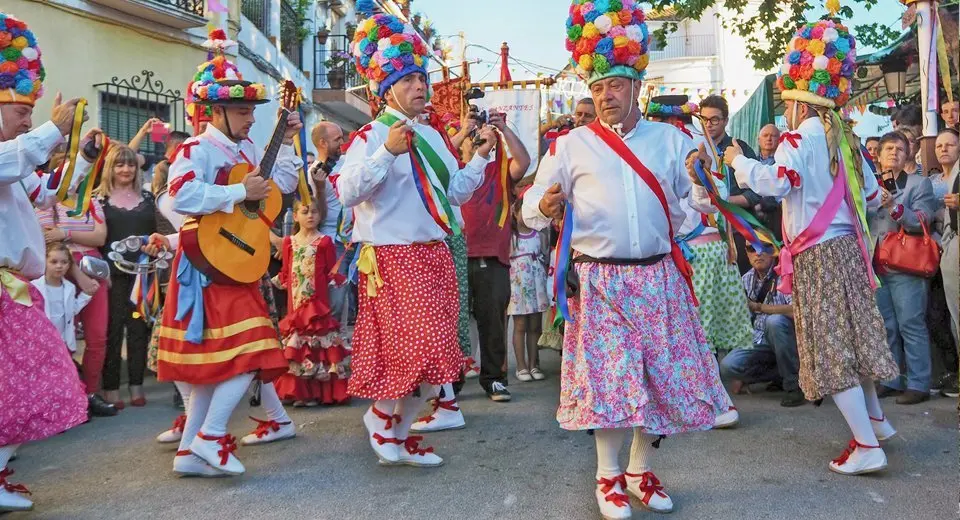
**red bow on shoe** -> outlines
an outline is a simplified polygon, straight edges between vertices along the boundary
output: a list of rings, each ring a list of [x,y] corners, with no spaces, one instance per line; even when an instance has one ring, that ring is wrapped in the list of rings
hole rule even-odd
[[[378,433],[374,433],[372,436],[378,443],[379,445],[390,444],[402,445],[404,441],[394,438],[387,438]]]
[[[638,486],[639,490],[644,493],[641,499],[644,503],[649,503],[650,498],[655,494],[663,498],[667,498],[667,495],[663,491],[664,487],[653,473],[648,471],[639,475],[627,474],[632,477],[636,476],[642,479]]]
[[[873,449],[881,447],[879,446],[872,446],[866,445],[859,443],[856,439],[852,439],[849,443],[847,447],[844,451],[840,456],[833,460],[834,463],[838,465],[843,465],[848,459],[856,449],[858,447],[869,449]]]
[[[629,497],[625,494],[613,491],[616,484],[620,484],[620,489],[626,489],[626,478],[625,473],[612,478],[600,478],[597,482],[601,487],[601,492],[605,494],[605,500],[612,503],[618,507],[629,507]]]
[[[217,439],[217,442],[222,448],[216,453],[221,456],[220,465],[226,465],[229,459],[230,454],[234,453],[237,449],[236,438],[228,434]]]
[[[173,422],[172,426],[172,430],[177,431],[183,432],[185,428],[186,422],[186,415],[179,415]]]
[[[801,184],[801,179],[799,175],[795,170],[789,169],[784,166],[779,166],[778,171],[778,178],[782,178],[787,177],[793,187],[799,187]]]
[[[0,471],[0,487],[9,492],[30,495],[32,494],[24,485],[20,484],[15,485],[8,482],[6,478],[15,472],[7,467]]]
[[[410,436],[402,443],[408,452],[412,455],[418,455],[423,456],[434,451],[433,447],[429,447],[425,449],[419,448],[418,443],[423,440],[423,436]]]
[[[291,422],[280,423],[273,420],[260,420],[252,416],[247,416],[251,419],[258,423],[256,428],[253,433],[259,438],[261,438],[270,433],[271,429],[274,433],[280,430],[281,425],[287,425]]]
[[[375,408],[375,406],[371,406],[371,410],[372,410],[375,416],[386,422],[384,430],[391,430],[394,423],[398,423],[403,419],[399,414],[389,415],[384,413]]]
[[[442,401],[438,398],[432,399],[433,410],[431,414],[418,419],[419,422],[429,423],[435,420],[434,414],[441,408],[451,411],[460,411],[460,409],[456,403],[456,400]]]

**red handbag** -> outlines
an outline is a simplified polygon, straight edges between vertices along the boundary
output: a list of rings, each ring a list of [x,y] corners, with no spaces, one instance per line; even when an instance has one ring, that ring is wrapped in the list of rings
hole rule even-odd
[[[882,240],[877,250],[876,257],[876,264],[884,270],[893,270],[912,275],[929,278],[934,276],[939,268],[941,252],[939,244],[931,238],[926,224],[921,213],[917,212],[921,224],[923,235],[915,235],[907,234],[902,225],[897,233],[889,232]]]

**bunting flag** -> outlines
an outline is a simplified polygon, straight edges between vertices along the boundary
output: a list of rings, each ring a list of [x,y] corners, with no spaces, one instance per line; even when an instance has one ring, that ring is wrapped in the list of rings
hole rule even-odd
[[[109,150],[110,144],[109,138],[103,133],[103,143],[99,153],[90,171],[78,188],[76,200],[65,200],[62,204],[70,210],[66,213],[70,217],[77,217],[88,213],[93,196],[92,192],[99,185],[106,156]]]
[[[86,103],[86,99],[80,99],[77,104],[67,146],[68,151],[63,163],[57,169],[48,181],[47,189],[56,190],[56,196],[59,201],[64,202],[69,198],[69,194],[73,181],[77,157],[79,152],[80,138],[80,133],[82,129],[83,119]]]

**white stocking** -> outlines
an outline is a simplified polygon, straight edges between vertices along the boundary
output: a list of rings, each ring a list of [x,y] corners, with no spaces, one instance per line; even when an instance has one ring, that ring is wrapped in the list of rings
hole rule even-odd
[[[842,392],[837,393],[832,396],[838,408],[839,408],[852,432],[855,439],[861,444],[869,446],[877,446],[878,442],[869,419],[864,397],[864,392],[862,386],[856,386]]]
[[[456,401],[456,396],[453,387],[452,383],[448,383],[438,387],[434,387],[437,397],[439,398],[440,394],[437,390],[442,388],[443,394],[442,401],[447,402]]]
[[[268,419],[279,423],[292,422],[285,409],[276,391],[273,383],[262,383],[260,391],[261,401],[261,405]]]
[[[867,410],[870,417],[877,419],[883,419],[884,417],[883,413],[874,382],[870,380],[863,380],[861,385],[863,390]]]
[[[209,436],[224,436],[227,432],[227,424],[234,410],[245,394],[253,379],[253,373],[244,373],[215,385],[209,408],[201,428],[202,433]]]
[[[9,460],[14,454],[20,445],[18,444],[12,444],[0,447],[0,470],[5,468]]]
[[[181,396],[183,403],[185,411],[189,409],[189,401],[191,396],[192,390],[193,385],[185,382],[174,382],[177,389]]]
[[[619,463],[619,454],[622,447],[628,430],[621,428],[619,429],[601,429],[595,430],[594,435],[596,441],[597,457],[597,471],[596,475],[597,479],[614,477],[621,474]]]
[[[395,413],[401,416],[400,423],[397,425],[396,438],[405,440],[408,436],[410,428],[417,419],[424,404],[434,392],[434,386],[425,383],[420,385],[420,394],[418,397],[415,392],[408,395],[401,399],[397,405]]]
[[[638,475],[650,470],[649,458],[655,448],[651,445],[660,438],[659,436],[645,433],[639,428],[634,428],[634,433],[631,447],[629,464],[627,470],[628,473]]]
[[[189,450],[190,445],[199,432],[208,412],[213,393],[214,385],[187,385],[191,388],[189,394],[183,394],[185,404],[190,403],[186,410],[187,418],[182,435],[179,447],[179,451],[184,451]]]

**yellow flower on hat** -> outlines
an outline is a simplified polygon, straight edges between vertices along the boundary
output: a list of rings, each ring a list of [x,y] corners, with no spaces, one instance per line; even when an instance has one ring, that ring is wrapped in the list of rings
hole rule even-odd
[[[618,36],[614,38],[614,46],[617,47],[621,47],[625,46],[629,43],[630,39],[628,37],[624,36]]]
[[[587,22],[583,27],[582,33],[582,37],[586,39],[591,39],[597,37],[600,33],[598,28],[593,23]]]
[[[815,39],[810,41],[807,45],[806,50],[814,56],[819,56],[824,54],[825,50],[825,45],[823,41],[819,39]]]
[[[24,36],[19,36],[19,37],[12,39],[10,46],[18,50],[22,50],[28,46],[28,41]]]
[[[809,81],[805,79],[796,79],[795,82],[796,85],[796,89],[801,91],[805,91],[809,90]]]
[[[838,82],[838,89],[839,89],[841,93],[846,92],[849,86],[849,82],[848,82],[847,78],[841,77]]]
[[[581,69],[586,70],[592,70],[593,62],[592,55],[588,54],[583,54],[580,58],[578,63]]]
[[[649,54],[644,52],[637,60],[634,65],[635,69],[642,72],[647,68],[649,61]]]

